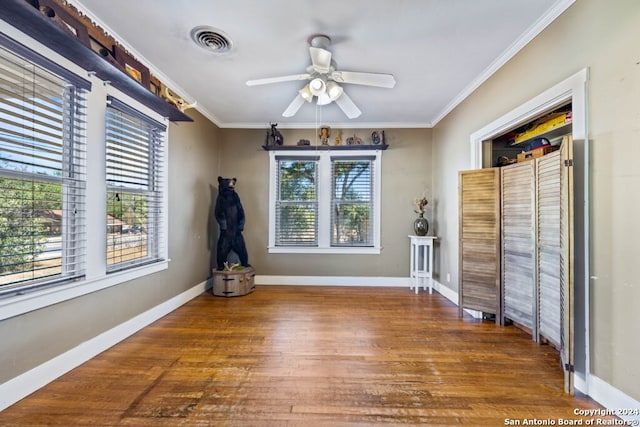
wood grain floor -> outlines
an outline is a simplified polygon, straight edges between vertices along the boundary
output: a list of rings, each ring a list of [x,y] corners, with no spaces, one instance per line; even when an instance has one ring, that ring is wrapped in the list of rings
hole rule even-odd
[[[564,395],[558,355],[552,347],[534,344],[524,332],[512,327],[499,327],[493,323],[458,317],[457,307],[438,294],[414,293],[408,289],[392,288],[261,286],[251,295],[227,299],[204,294],[117,345],[0,413],[0,426],[350,426],[395,425],[435,426],[526,425],[524,420],[587,420],[573,413],[575,408],[600,408],[592,399]]]

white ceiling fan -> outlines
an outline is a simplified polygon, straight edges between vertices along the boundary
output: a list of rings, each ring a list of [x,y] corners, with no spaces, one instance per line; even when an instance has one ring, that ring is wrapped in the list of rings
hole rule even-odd
[[[250,80],[246,82],[247,86],[252,86],[298,80],[306,80],[310,81],[303,88],[299,90],[298,94],[283,113],[284,117],[293,117],[305,102],[310,102],[317,96],[317,105],[327,105],[334,101],[350,120],[361,115],[361,111],[338,83],[354,84],[387,88],[394,88],[395,80],[392,74],[385,74],[345,71],[336,71],[336,64],[332,59],[332,53],[328,50],[331,40],[328,36],[319,34],[309,37],[311,65],[307,67],[306,73],[289,75],[278,77]]]

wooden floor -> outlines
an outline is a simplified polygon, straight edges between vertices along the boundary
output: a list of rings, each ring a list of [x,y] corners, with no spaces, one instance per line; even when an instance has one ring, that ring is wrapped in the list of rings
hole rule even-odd
[[[524,420],[587,420],[573,412],[577,408],[600,408],[591,399],[564,395],[558,356],[551,347],[536,344],[520,329],[459,317],[457,307],[438,294],[415,293],[405,288],[304,287],[261,286],[251,295],[227,299],[203,294],[179,309],[0,413],[0,425],[7,426],[329,426],[413,425],[432,426],[528,425]]]

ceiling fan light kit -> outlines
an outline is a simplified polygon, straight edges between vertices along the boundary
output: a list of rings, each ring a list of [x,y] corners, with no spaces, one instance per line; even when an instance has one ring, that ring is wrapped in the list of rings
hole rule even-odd
[[[320,95],[325,93],[326,87],[326,83],[320,78],[314,78],[309,84],[310,90],[313,95],[319,97]]]
[[[284,117],[293,117],[306,101],[311,102],[314,96],[318,98],[316,102],[319,106],[327,105],[335,101],[338,106],[345,114],[350,119],[360,116],[361,112],[344,90],[338,83],[352,84],[388,88],[392,88],[396,85],[393,75],[389,74],[343,71],[336,71],[336,64],[332,59],[332,53],[328,50],[331,40],[327,35],[314,35],[308,38],[311,65],[306,69],[307,73],[252,80],[246,82],[247,86],[252,86],[290,81],[303,80],[310,81],[303,88],[299,90],[297,95],[283,113]]]

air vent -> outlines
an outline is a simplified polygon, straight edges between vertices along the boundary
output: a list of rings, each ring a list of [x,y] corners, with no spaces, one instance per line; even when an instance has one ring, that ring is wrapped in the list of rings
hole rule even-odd
[[[223,32],[215,28],[207,26],[200,26],[192,29],[191,32],[191,38],[198,46],[211,52],[218,54],[223,54],[229,52],[232,48],[232,42]]]

